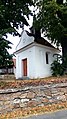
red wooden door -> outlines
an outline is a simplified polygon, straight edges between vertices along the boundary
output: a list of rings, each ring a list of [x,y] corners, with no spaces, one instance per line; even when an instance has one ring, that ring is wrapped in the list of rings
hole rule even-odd
[[[27,76],[27,59],[24,59],[23,62],[23,76]]]

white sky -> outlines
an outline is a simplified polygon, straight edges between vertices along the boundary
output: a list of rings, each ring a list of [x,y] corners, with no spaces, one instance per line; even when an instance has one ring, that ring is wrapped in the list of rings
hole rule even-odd
[[[10,54],[14,54],[13,53],[15,50],[16,46],[18,43],[20,39],[18,36],[14,37],[13,36],[9,34],[7,40],[8,40],[12,43],[14,44],[9,45],[13,48],[8,50]]]

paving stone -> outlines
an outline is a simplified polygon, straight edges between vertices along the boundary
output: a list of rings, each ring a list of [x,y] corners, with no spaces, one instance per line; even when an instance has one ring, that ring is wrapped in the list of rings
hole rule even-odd
[[[46,98],[42,98],[41,102],[46,103],[50,101]]]
[[[59,100],[66,101],[66,99],[65,95],[60,95],[56,98]]]
[[[27,93],[22,94],[21,92],[21,98],[26,98],[27,97]]]
[[[21,108],[23,108],[27,107],[27,103],[21,103],[19,104]]]
[[[13,103],[16,104],[20,103],[21,100],[17,98],[13,100]]]
[[[19,103],[15,103],[17,104],[14,104],[14,109],[19,108],[20,108],[20,104]]]
[[[28,99],[21,99],[21,103],[28,102],[30,100]]]
[[[31,99],[35,97],[36,94],[32,92],[28,92],[27,94],[27,98]]]
[[[39,104],[41,104],[39,102],[35,101],[29,101],[27,104],[28,107],[34,107],[38,105]]]

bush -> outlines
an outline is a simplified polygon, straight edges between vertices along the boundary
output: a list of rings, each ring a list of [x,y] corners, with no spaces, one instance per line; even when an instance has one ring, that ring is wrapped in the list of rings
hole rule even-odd
[[[63,58],[62,56],[58,54],[54,54],[53,56],[55,56],[55,60],[51,65],[52,75],[54,76],[58,76],[59,75],[60,76],[64,74],[67,74],[67,56],[66,54]]]
[[[63,68],[62,64],[57,61],[54,61],[51,65],[52,75],[54,76],[63,75]]]

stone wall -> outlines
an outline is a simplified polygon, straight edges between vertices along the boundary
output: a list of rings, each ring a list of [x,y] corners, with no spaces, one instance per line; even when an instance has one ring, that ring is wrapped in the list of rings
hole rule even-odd
[[[22,108],[27,108],[31,107],[32,109],[32,107],[41,106],[47,105],[53,103],[57,103],[61,101],[67,101],[67,83],[59,83],[61,84],[57,84],[45,85],[44,86],[40,85],[35,87],[36,86],[31,86],[27,87],[27,86],[23,88],[19,89],[15,88],[17,89],[12,89],[0,90],[0,114],[3,113],[14,111],[15,109]]]

